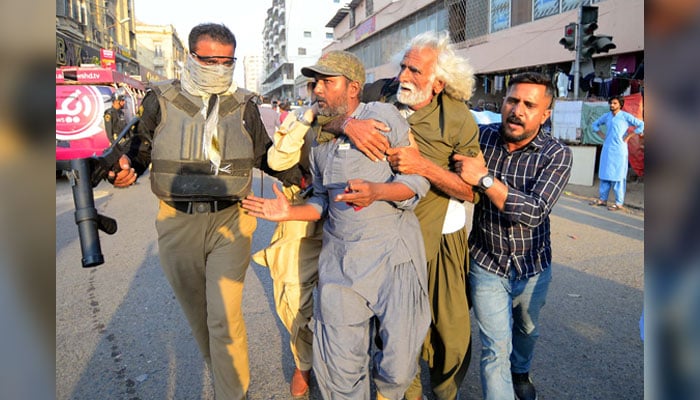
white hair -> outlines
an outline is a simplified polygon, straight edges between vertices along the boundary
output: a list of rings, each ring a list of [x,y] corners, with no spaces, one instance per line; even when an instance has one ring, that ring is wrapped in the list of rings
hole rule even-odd
[[[473,68],[467,59],[456,54],[449,40],[449,36],[445,33],[438,34],[432,31],[428,31],[420,34],[411,40],[403,54],[413,49],[427,48],[434,49],[437,53],[437,59],[434,73],[435,78],[445,82],[445,90],[446,94],[455,99],[465,101],[472,97],[475,81]]]

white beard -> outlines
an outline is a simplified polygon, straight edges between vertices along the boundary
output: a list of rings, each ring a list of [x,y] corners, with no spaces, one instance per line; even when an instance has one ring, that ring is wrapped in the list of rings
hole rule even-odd
[[[401,83],[397,92],[397,100],[401,103],[409,106],[413,106],[424,102],[429,99],[432,95],[432,80],[429,85],[425,88],[426,89],[421,91],[416,88],[415,85],[408,83]],[[407,88],[408,92],[404,90]]]

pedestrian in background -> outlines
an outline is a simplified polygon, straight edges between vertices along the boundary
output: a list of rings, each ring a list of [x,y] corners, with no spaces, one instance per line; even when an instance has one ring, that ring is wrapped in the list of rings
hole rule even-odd
[[[264,125],[269,137],[272,138],[274,134],[280,125],[278,112],[274,109],[270,102],[269,97],[264,96],[262,99],[262,103],[258,106],[260,115]]]
[[[537,396],[535,387],[529,375],[535,344],[540,333],[538,322],[541,309],[544,305],[551,277],[552,251],[551,247],[550,212],[560,196],[569,179],[572,163],[572,154],[569,148],[540,129],[550,115],[554,91],[551,80],[547,76],[537,73],[523,73],[510,79],[501,109],[502,123],[480,126],[480,145],[486,161],[486,166],[472,158],[457,155],[453,157],[463,180],[481,193],[481,200],[475,204],[472,230],[469,237],[471,264],[469,275],[474,313],[478,323],[482,347],[480,367],[483,395],[486,400],[506,399],[535,400]]]
[[[256,219],[240,211],[240,200],[251,192],[252,167],[263,168],[263,159],[270,141],[262,122],[252,93],[237,86],[233,80],[236,40],[232,32],[224,25],[207,23],[194,26],[189,35],[189,54],[180,80],[168,81],[154,85],[143,100],[143,113],[138,128],[138,134],[128,154],[120,159],[121,172],[110,176],[116,187],[128,187],[152,164],[150,175],[152,190],[159,200],[159,209],[156,221],[161,266],[189,322],[194,337],[213,377],[216,399],[245,400],[250,380],[247,335],[241,307],[245,275],[250,261],[252,235],[256,227]]]
[[[280,104],[279,120],[279,124],[281,124],[285,119],[291,109],[291,104],[287,101],[285,101]]]
[[[111,98],[112,102],[112,106],[104,112],[104,119],[105,131],[110,143],[113,143],[117,138],[120,133],[127,124],[124,108],[126,99],[125,101],[125,95],[114,91]]]
[[[625,99],[621,96],[613,96],[608,102],[610,111],[604,114],[591,124],[592,130],[604,139],[599,165],[599,198],[589,204],[599,206],[606,206],[611,187],[615,195],[615,204],[608,206],[608,210],[617,211],[623,209],[626,189],[626,181],[629,163],[628,158],[628,142],[632,135],[628,131],[631,126],[635,127],[634,134],[643,135],[644,127],[644,122],[622,110]],[[601,125],[606,125],[606,134],[601,133]]]

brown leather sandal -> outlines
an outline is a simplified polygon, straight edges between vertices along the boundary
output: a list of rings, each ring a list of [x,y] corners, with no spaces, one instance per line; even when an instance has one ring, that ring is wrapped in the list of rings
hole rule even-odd
[[[597,199],[590,202],[589,201],[589,205],[594,206],[607,206],[607,202],[602,201],[598,199]]]

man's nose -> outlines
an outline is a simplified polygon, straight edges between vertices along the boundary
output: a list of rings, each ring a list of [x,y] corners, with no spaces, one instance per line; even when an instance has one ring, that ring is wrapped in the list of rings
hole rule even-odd
[[[524,104],[523,104],[519,102],[514,104],[511,110],[511,114],[517,116],[521,115],[524,109],[525,109]]]

